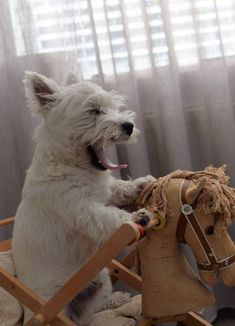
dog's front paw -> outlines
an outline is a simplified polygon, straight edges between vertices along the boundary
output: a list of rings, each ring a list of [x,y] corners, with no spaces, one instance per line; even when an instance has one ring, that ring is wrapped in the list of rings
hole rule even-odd
[[[120,207],[129,207],[135,203],[141,192],[147,185],[157,179],[149,175],[148,176],[139,178],[133,181],[124,181],[122,180],[116,181],[112,187],[112,202],[115,206]]]
[[[140,194],[140,193],[148,184],[153,182],[157,180],[152,176],[150,175],[146,175],[148,176],[137,178],[139,179],[136,179],[132,182],[135,184],[136,190],[139,194]]]
[[[154,217],[154,213],[151,212],[144,208],[142,208],[138,210],[139,211],[133,213],[133,217],[132,220],[137,223],[143,226],[147,225],[151,219],[152,220]]]
[[[142,314],[142,295],[139,294],[131,298],[131,301],[120,307],[116,309],[118,317],[119,316],[126,316],[134,318],[136,320],[140,319]]]
[[[132,186],[134,190],[133,193],[133,200],[137,200],[137,199],[140,195],[144,188],[145,188],[150,184],[157,180],[153,177],[154,176],[148,175],[145,177],[141,177],[132,181]]]
[[[122,207],[127,207],[133,204],[134,202],[138,197],[141,191],[135,184],[134,182],[126,182],[126,184],[119,186],[115,187],[115,188],[112,195],[112,201],[115,206]]]
[[[108,299],[104,307],[104,309],[113,309],[118,307],[126,303],[130,302],[131,298],[130,299],[130,294],[126,292],[117,291],[113,293],[112,293],[110,297]]]

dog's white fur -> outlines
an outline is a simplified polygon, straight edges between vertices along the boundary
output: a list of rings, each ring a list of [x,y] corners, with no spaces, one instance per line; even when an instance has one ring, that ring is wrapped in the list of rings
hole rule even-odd
[[[26,92],[30,108],[33,112],[41,114],[43,119],[35,134],[37,143],[32,163],[28,171],[23,190],[22,200],[17,211],[13,235],[13,255],[16,268],[17,276],[30,287],[46,299],[50,298],[104,241],[125,221],[134,220],[139,216],[136,212],[132,214],[119,208],[128,201],[135,199],[143,186],[148,182],[149,178],[140,178],[134,181],[125,181],[114,179],[108,170],[101,171],[91,164],[91,158],[87,151],[87,146],[91,145],[95,148],[102,145],[107,145],[134,140],[138,132],[135,126],[131,136],[127,135],[121,127],[122,122],[133,122],[134,114],[129,111],[119,111],[123,104],[123,97],[113,92],[108,93],[92,82],[82,82],[64,87],[59,87],[51,80],[41,75],[29,71],[25,77]],[[127,295],[121,293],[112,295],[112,286],[107,272],[105,268],[93,281],[103,285],[89,303],[84,307],[83,312],[79,317],[79,325],[86,325],[93,313],[101,310],[105,307],[117,306],[129,300]],[[29,318],[26,311],[25,319]],[[121,325],[127,325],[124,321]]]

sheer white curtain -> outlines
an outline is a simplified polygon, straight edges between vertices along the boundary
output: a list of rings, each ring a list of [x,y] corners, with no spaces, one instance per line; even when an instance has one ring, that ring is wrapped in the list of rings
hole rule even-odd
[[[149,173],[157,177],[176,169],[201,169],[210,164],[219,165],[225,163],[229,165],[228,173],[232,176],[232,184],[235,185],[235,154],[234,147],[235,129],[234,116],[235,84],[235,0],[0,0],[0,142],[1,146],[0,215],[5,217],[14,213],[18,204],[25,171],[31,159],[32,152],[31,133],[37,121],[32,119],[25,105],[22,81],[24,70],[34,70],[52,77],[61,82],[69,70],[88,78],[97,74],[100,83],[107,89],[116,88],[126,96],[129,107],[137,112],[139,128],[143,132],[136,145],[117,147],[117,154],[119,160],[129,163],[129,170],[125,173],[135,177]],[[233,306],[235,301],[235,289],[227,289],[219,285],[216,289],[218,306]]]

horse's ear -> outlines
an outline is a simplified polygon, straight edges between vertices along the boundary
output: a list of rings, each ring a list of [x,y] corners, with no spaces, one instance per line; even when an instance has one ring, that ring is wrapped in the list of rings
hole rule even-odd
[[[206,178],[201,178],[197,184],[192,187],[190,187],[187,191],[185,195],[185,198],[188,204],[192,205],[197,198],[200,194],[206,183]]]

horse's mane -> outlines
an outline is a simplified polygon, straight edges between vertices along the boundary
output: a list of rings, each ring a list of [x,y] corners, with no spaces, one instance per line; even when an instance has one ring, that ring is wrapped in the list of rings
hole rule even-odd
[[[196,211],[206,215],[207,214],[216,214],[216,231],[219,232],[223,229],[227,228],[231,223],[232,214],[231,213],[235,206],[235,189],[228,186],[230,178],[225,173],[226,165],[221,166],[223,167],[217,168],[209,165],[205,170],[193,172],[191,171],[185,171],[177,170],[165,176],[158,179],[147,186],[142,192],[137,201],[138,206],[144,207],[164,216],[169,212],[167,206],[166,190],[169,183],[172,179],[179,178],[192,180],[196,183],[201,178],[206,179],[206,183],[197,200]]]

